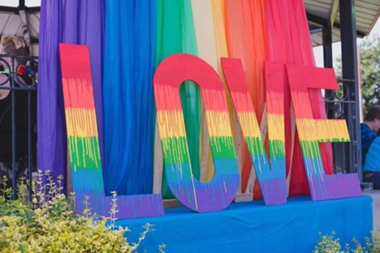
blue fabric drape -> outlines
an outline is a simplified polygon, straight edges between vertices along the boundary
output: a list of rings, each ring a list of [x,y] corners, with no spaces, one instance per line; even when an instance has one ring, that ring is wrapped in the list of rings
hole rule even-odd
[[[124,194],[143,194],[152,192],[153,176],[153,141],[154,103],[152,85],[154,69],[154,53],[155,43],[156,11],[155,0],[107,0],[105,40],[104,75],[103,84],[104,134],[105,145],[104,162],[104,170],[106,194],[113,190],[117,191],[119,195]]]
[[[55,0],[42,0],[41,6],[40,19],[39,69],[38,84],[39,82],[38,93],[37,111],[38,141],[38,158],[37,165],[40,170],[51,170],[54,178],[60,175],[65,175],[66,167],[66,135],[63,106],[63,102],[60,70],[58,45],[62,40],[62,2]]]

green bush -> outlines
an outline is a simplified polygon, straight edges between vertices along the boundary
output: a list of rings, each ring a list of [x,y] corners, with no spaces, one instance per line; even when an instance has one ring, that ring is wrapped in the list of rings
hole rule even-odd
[[[320,239],[313,251],[315,253],[380,253],[380,237],[378,234],[372,233],[372,238],[365,238],[366,241],[365,246],[361,245],[355,238],[352,241],[354,245],[354,248],[351,248],[349,244],[345,244],[344,250],[341,244],[339,238],[335,238],[335,233],[333,232],[328,235],[320,235]]]
[[[11,200],[12,190],[6,187],[6,177],[1,188],[0,201],[0,252],[68,252],[72,253],[79,252],[134,252],[138,247],[140,243],[151,229],[151,225],[147,224],[137,243],[129,244],[123,235],[129,230],[121,227],[115,227],[115,215],[117,211],[117,200],[115,192],[112,203],[113,208],[110,213],[110,217],[97,217],[91,213],[90,204],[90,199],[86,199],[86,208],[83,215],[76,215],[73,211],[75,196],[66,197],[61,191],[62,178],[58,179],[57,184],[54,183],[48,171],[47,174],[47,184],[43,185],[41,172],[39,172],[38,180],[32,183],[32,202],[28,201],[27,187],[23,181],[19,187],[16,200]],[[163,246],[160,246],[161,253]]]

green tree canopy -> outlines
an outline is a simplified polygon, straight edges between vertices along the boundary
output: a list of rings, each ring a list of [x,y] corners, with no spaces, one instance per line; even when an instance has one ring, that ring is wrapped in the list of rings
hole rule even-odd
[[[380,43],[380,38],[379,37],[375,38],[369,39],[368,38],[362,41],[359,46],[360,67],[360,75],[361,81],[363,110],[364,114],[366,113],[369,108],[376,105],[380,105]],[[341,70],[342,68],[341,59],[339,58],[336,63],[337,67],[337,75],[341,77]]]

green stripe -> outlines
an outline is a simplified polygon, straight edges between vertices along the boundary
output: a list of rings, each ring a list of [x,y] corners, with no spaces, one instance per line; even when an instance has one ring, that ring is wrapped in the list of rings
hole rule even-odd
[[[247,144],[250,154],[254,154],[255,156],[266,155],[264,148],[264,146],[260,139],[261,138],[255,137],[246,137],[245,140]]]
[[[234,142],[232,136],[228,137],[222,136],[218,136],[220,137],[210,137],[210,143],[212,151],[213,157],[215,159],[234,159],[236,158],[234,146]]]
[[[176,138],[170,137],[172,138],[165,138],[161,140],[162,148],[163,146],[164,161],[165,165],[176,164],[189,163],[189,156],[187,152],[186,145],[186,140],[184,137]],[[210,137],[210,143],[213,154],[214,159],[232,159],[236,158],[235,154],[233,138],[231,137]],[[198,157],[198,164],[200,161],[200,157]]]
[[[254,154],[255,156],[259,156],[266,155],[266,152],[264,146],[261,139],[257,137],[246,137],[245,139],[247,143],[247,144],[250,154]],[[269,149],[270,157],[273,158],[281,158],[285,157],[285,149],[284,142],[280,140],[270,140],[269,143]]]
[[[284,158],[285,156],[285,146],[284,141],[278,140],[270,140],[269,143],[269,149],[270,157],[273,158]]]
[[[70,157],[70,163],[73,168],[101,168],[101,161],[99,152],[99,148],[98,137],[75,137],[71,136],[68,138]],[[92,156],[91,158],[90,153]]]
[[[300,141],[303,155],[305,157],[312,158],[316,158],[321,156],[319,146],[319,142],[315,141]]]
[[[164,165],[189,163],[189,155],[187,151],[186,145],[187,145],[185,137],[173,138],[172,136],[171,138],[167,138],[161,139],[162,149],[163,147]]]

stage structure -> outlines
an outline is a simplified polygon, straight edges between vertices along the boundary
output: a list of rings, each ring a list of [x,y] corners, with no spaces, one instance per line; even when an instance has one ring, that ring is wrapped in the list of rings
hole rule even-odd
[[[166,241],[174,243],[169,248],[174,251],[189,252],[199,251],[210,252],[229,252],[234,249],[243,252],[252,244],[255,251],[265,252],[269,250],[276,252],[304,252],[311,249],[318,233],[323,232],[335,231],[346,240],[352,236],[368,236],[372,226],[372,200],[368,197],[362,197],[357,174],[325,176],[320,160],[318,142],[323,141],[348,141],[348,135],[344,121],[317,120],[307,115],[307,105],[311,100],[301,92],[308,87],[298,85],[306,76],[315,76],[312,88],[318,88],[327,84],[331,90],[337,87],[333,70],[291,65],[287,66],[290,89],[293,94],[297,120],[303,129],[301,136],[305,163],[310,181],[313,202],[308,198],[293,198],[286,204],[285,166],[270,167],[263,165],[269,162],[262,158],[264,150],[260,137],[260,130],[254,116],[254,108],[248,94],[240,60],[223,58],[223,66],[236,108],[245,135],[256,136],[256,140],[247,138],[254,163],[258,159],[257,165],[260,183],[266,205],[277,205],[266,210],[263,202],[250,202],[230,205],[238,190],[239,177],[230,126],[223,124],[228,117],[224,91],[219,78],[211,67],[199,58],[190,55],[176,54],[164,60],[157,70],[154,81],[161,141],[169,186],[175,196],[187,207],[195,211],[209,214],[195,214],[181,207],[167,210],[165,217],[133,221],[127,220],[119,220],[119,225],[132,226],[136,232],[143,222],[155,223],[160,231],[149,240],[152,244],[146,244],[146,249],[154,250],[153,246]],[[62,62],[63,86],[67,127],[74,190],[76,194],[76,208],[79,213],[84,210],[83,201],[87,195],[93,200],[93,211],[105,216],[110,210],[111,197],[105,197],[97,133],[88,49],[84,46],[62,44],[60,48]],[[216,168],[215,177],[210,183],[202,183],[196,180],[192,174],[180,101],[178,85],[188,78],[200,84],[209,124],[210,138]],[[118,217],[122,219],[164,215],[161,194],[154,195],[119,196],[117,201],[119,209]],[[284,73],[284,65],[267,62],[265,79],[275,83],[282,80]],[[272,144],[271,161],[281,157],[283,148],[274,141],[281,138],[281,132],[272,129],[268,132],[274,136]],[[278,103],[277,97],[282,97],[281,90],[272,89],[269,84],[268,99],[269,111]],[[185,243],[172,232],[186,231],[187,236],[197,241],[198,236],[204,240],[201,244],[197,243]],[[301,243],[291,237],[296,237],[298,229],[307,230],[312,233],[305,236],[298,236]],[[217,228],[216,224],[228,224],[228,230]],[[351,197],[350,199],[321,202],[321,200],[342,198]],[[338,221],[334,213],[346,212]],[[277,240],[275,245],[269,238]],[[319,77],[323,77],[322,82],[318,82]],[[236,225],[234,219],[241,220]],[[255,229],[246,224],[254,224]],[[293,224],[288,226],[280,225],[289,223]],[[289,222],[295,218],[298,222]]]
[[[372,229],[371,199],[362,196],[358,174],[333,174],[333,159],[331,142],[349,142],[352,136],[343,120],[327,120],[321,89],[337,89],[334,70],[315,68],[303,1],[264,0],[256,1],[220,1],[176,0],[168,1],[108,1],[105,15],[104,58],[102,62],[102,82],[93,78],[99,67],[99,54],[103,48],[99,43],[94,46],[60,44],[60,55],[64,104],[73,188],[77,195],[76,211],[81,212],[84,208],[81,200],[90,195],[93,211],[102,215],[109,213],[112,191],[117,191],[120,224],[135,227],[146,221],[158,225],[152,240],[144,248],[150,250],[157,243],[171,244],[168,252],[230,252],[237,249],[241,252],[307,252],[312,250],[319,232],[336,231],[344,244],[354,236],[362,240]],[[164,199],[176,199],[184,206],[164,210]],[[53,43],[66,42],[71,30],[63,24],[63,40],[58,34]],[[67,22],[67,18],[54,17],[54,26]],[[196,243],[185,248],[182,239],[187,237]],[[212,238],[222,238],[227,243],[221,244]],[[67,7],[58,5],[53,10],[59,10]],[[129,236],[133,237],[139,231],[135,229]],[[96,38],[98,42],[103,40],[101,33]],[[310,194],[311,198],[297,196]],[[228,232],[219,226],[228,226]]]

